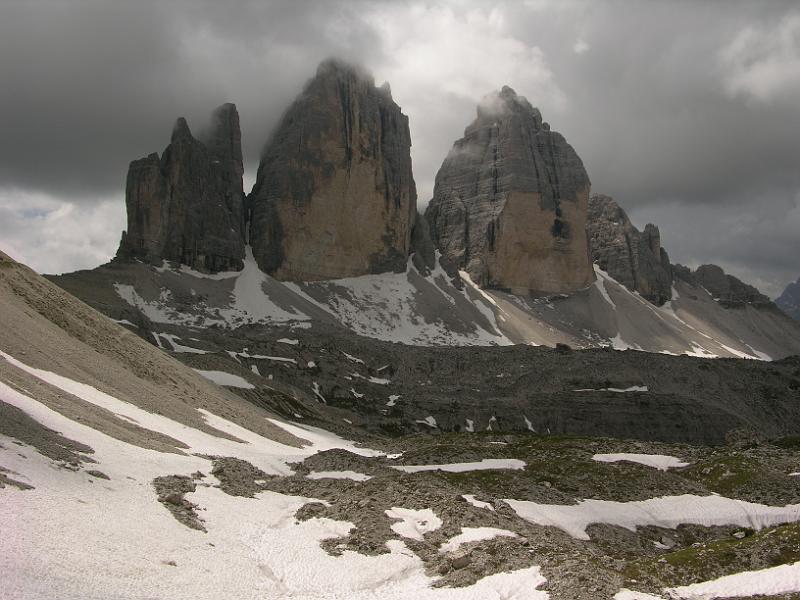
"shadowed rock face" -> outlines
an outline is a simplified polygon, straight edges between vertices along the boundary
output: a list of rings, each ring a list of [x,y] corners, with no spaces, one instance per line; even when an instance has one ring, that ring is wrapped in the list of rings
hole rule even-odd
[[[392,99],[388,84],[376,89],[372,77],[353,67],[330,59],[320,65],[316,75],[284,115],[266,147],[259,168],[256,184],[250,197],[251,211],[250,239],[255,257],[262,269],[280,280],[314,280],[342,278],[405,269],[416,215],[416,190],[412,174],[408,120]]]
[[[649,301],[660,306],[672,298],[672,270],[667,253],[661,246],[659,230],[654,224],[647,224],[643,232],[635,228],[622,208],[609,196],[594,194],[589,200],[587,229],[592,258],[608,274],[631,290],[638,292]]]
[[[775,302],[786,314],[795,319],[800,320],[800,278],[794,283],[790,283],[779,298]]]
[[[540,112],[510,88],[505,86],[500,92],[487,96],[479,106],[476,120],[465,130],[464,137],[457,141],[437,174],[434,195],[426,212],[433,240],[445,257],[464,270],[482,287],[507,289],[518,294],[540,294],[570,292],[586,287],[594,278],[588,251],[586,220],[590,181],[579,157],[562,136],[543,123]]]
[[[675,276],[694,285],[703,287],[718,301],[725,306],[733,307],[744,304],[769,305],[775,307],[768,297],[760,293],[758,289],[746,283],[731,275],[727,274],[718,265],[709,264],[698,267],[693,273],[688,267],[680,265],[674,265]]]
[[[214,272],[242,268],[244,255],[244,197],[242,189],[242,155],[238,113],[234,104],[225,104],[214,111],[206,144],[193,137],[185,119],[178,118],[170,142],[160,159],[156,153],[132,162],[129,168],[126,187],[127,229],[123,234],[117,258],[123,260],[138,259],[156,263],[164,259],[179,262],[200,270]]]

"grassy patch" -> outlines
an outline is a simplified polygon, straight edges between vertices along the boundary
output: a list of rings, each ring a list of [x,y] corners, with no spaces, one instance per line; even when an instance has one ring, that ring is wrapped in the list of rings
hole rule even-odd
[[[756,460],[743,456],[723,456],[700,462],[685,470],[683,474],[688,478],[700,483],[710,490],[723,495],[729,495],[758,480],[763,468]]]
[[[747,570],[762,569],[800,561],[800,523],[792,523],[755,532],[751,530],[742,529],[747,535],[740,540],[732,536],[667,553],[657,558],[650,558],[630,563],[624,572],[626,579],[640,582],[658,579],[660,584],[670,586],[686,584],[710,579]]]

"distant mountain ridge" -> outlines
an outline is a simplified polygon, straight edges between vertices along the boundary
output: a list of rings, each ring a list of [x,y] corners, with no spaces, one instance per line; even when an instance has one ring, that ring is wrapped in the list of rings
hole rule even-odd
[[[778,307],[782,309],[785,313],[796,320],[800,320],[800,278],[795,282],[789,284],[779,298],[775,301]]]

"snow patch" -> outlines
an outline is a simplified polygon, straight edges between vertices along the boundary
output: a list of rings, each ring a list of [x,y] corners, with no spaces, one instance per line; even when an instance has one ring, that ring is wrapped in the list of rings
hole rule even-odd
[[[324,397],[321,392],[321,389],[318,383],[319,382],[314,381],[313,383],[312,381],[312,388],[313,392],[318,399],[323,403],[327,403],[326,399]]]
[[[617,307],[613,300],[611,298],[605,286],[605,281],[609,280],[614,281],[612,278],[595,263],[593,266],[596,277],[594,284],[594,286],[602,296],[605,301],[611,306],[612,310],[616,311]]]
[[[391,526],[392,531],[401,536],[423,542],[425,534],[439,529],[443,523],[441,519],[430,509],[422,509],[418,510],[399,507],[393,507],[385,511],[386,516],[392,519],[400,520]]]
[[[448,553],[456,551],[462,544],[493,539],[499,537],[509,537],[514,538],[519,537],[518,534],[508,530],[490,527],[462,527],[462,533],[451,538],[440,547],[439,552],[444,553]]]
[[[637,527],[649,525],[672,529],[681,524],[694,524],[708,527],[730,525],[748,527],[756,530],[785,523],[800,521],[800,504],[774,507],[717,496],[699,496],[687,494],[678,496],[669,496],[634,502],[621,502],[587,499],[573,505],[546,505],[528,501],[505,500],[519,516],[533,523],[545,526],[553,526],[561,529],[576,539],[590,540],[585,528],[594,523],[602,523],[615,525],[634,531]]]
[[[365,364],[365,362],[361,359],[349,354],[349,353],[342,351],[342,353],[346,358],[352,362],[360,364]]]
[[[373,477],[369,475],[348,470],[344,470],[342,471],[313,471],[306,475],[306,478],[315,480],[320,479],[347,479],[359,482],[367,481]]]
[[[614,454],[595,454],[592,459],[599,462],[612,463],[623,461],[636,463],[655,468],[659,470],[665,471],[671,468],[681,468],[689,465],[690,463],[682,461],[676,457],[667,455],[624,453],[618,453]]]
[[[213,370],[192,369],[205,378],[221,386],[234,387],[244,389],[253,389],[256,387],[247,381],[247,380],[240,376],[221,371]]]
[[[647,386],[632,386],[625,388],[588,388],[576,389],[572,391],[579,392],[593,392],[597,391],[604,392],[614,392],[618,393],[633,392],[645,392],[649,391]]]
[[[461,496],[470,504],[478,508],[486,509],[494,512],[495,510],[492,504],[488,502],[482,501],[476,499],[475,495],[465,494]]]
[[[483,470],[520,470],[525,468],[526,464],[524,461],[517,459],[484,459],[478,462],[472,462],[426,465],[410,465],[392,466],[392,468],[409,473],[413,473],[425,471],[434,471],[438,470],[448,472],[465,472]]]
[[[158,338],[166,339],[170,343],[173,352],[180,353],[209,354],[209,351],[208,351],[187,346],[181,344],[176,341],[181,339],[180,337],[172,334],[164,333],[154,333],[152,334]],[[159,343],[159,347],[163,347],[160,342]]]

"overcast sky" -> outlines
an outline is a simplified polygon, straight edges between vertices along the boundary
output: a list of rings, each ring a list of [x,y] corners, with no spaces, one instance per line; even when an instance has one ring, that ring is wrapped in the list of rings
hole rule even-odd
[[[476,104],[484,94],[508,84],[542,110],[544,118],[578,150],[596,191],[614,196],[638,226],[656,222],[673,261],[692,265],[714,262],[773,296],[800,275],[800,5],[796,2],[610,2],[520,1],[516,2],[264,1],[244,2],[3,0],[0,13],[0,248],[42,272],[60,272],[96,266],[112,257],[125,224],[124,187],[128,162],[166,146],[175,117],[186,116],[194,130],[201,129],[213,107],[230,100],[238,105],[242,122],[248,190],[254,179],[259,153],[277,119],[325,57],[334,55],[364,64],[380,83],[389,80],[395,100],[410,117],[414,168],[422,208],[430,200],[434,176],[452,143],[474,117]]]

